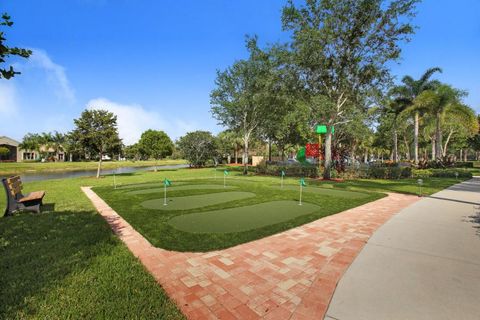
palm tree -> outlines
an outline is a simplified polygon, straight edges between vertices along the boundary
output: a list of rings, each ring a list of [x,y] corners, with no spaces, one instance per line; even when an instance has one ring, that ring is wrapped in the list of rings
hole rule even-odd
[[[399,99],[391,100],[387,101],[386,107],[383,110],[384,113],[389,114],[393,116],[392,128],[393,132],[393,161],[398,163],[398,135],[397,126],[398,128],[397,122],[400,115],[404,112],[408,105],[408,102],[398,98]]]
[[[443,84],[439,84],[435,89],[423,91],[415,100],[413,104],[427,110],[432,115],[435,117],[435,159],[441,159],[443,154],[442,135],[442,122],[446,113],[451,112],[458,114],[464,112],[461,107],[461,99],[465,94],[465,92],[454,88],[449,85]]]
[[[420,113],[423,111],[418,108],[419,107],[414,105],[414,100],[423,92],[427,90],[431,90],[440,83],[436,80],[430,80],[433,74],[437,72],[442,72],[442,68],[435,67],[427,70],[425,72],[418,80],[413,79],[413,77],[406,75],[402,80],[403,85],[398,86],[393,89],[392,93],[396,99],[400,98],[408,102],[409,106],[414,113],[414,160],[417,165],[418,162],[418,143],[419,121]]]

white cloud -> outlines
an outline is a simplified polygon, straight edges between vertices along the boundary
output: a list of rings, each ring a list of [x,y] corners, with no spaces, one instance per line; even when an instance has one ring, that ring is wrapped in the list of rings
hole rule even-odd
[[[26,68],[39,68],[45,71],[48,80],[53,87],[55,93],[59,98],[63,99],[72,104],[76,101],[74,89],[71,86],[65,71],[64,67],[52,61],[52,60],[44,50],[38,49],[31,49],[33,53],[28,60],[25,65]]]
[[[13,82],[9,82],[4,79],[0,84],[0,117],[5,118],[10,117],[16,115],[19,108],[17,98],[17,91],[15,86]]]
[[[173,140],[185,134],[186,132],[196,130],[197,126],[193,123],[177,119],[172,119],[168,121],[157,112],[149,110],[138,104],[122,104],[111,101],[105,98],[97,98],[89,101],[86,105],[87,109],[102,109],[107,110],[113,113],[117,116],[117,120],[120,136],[123,140],[124,144],[129,145],[137,142],[144,131],[150,129],[165,131]]]

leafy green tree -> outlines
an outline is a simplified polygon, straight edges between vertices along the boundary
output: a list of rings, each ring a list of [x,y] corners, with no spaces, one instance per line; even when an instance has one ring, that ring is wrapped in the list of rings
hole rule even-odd
[[[214,117],[222,125],[241,134],[243,142],[243,154],[244,174],[246,174],[248,169],[248,161],[249,143],[254,136],[260,134],[260,127],[263,122],[270,113],[269,94],[268,86],[271,86],[271,67],[267,57],[257,46],[257,42],[256,38],[247,39],[247,45],[250,55],[247,60],[239,60],[222,72],[218,71],[215,83],[216,87],[211,93],[211,111]]]
[[[43,139],[41,135],[32,133],[28,133],[23,137],[22,141],[19,146],[21,149],[26,150],[40,152],[40,148],[43,142]]]
[[[132,160],[137,161],[141,159],[141,151],[138,143],[134,143],[136,144],[130,145],[125,147],[124,152],[125,156],[128,160]]]
[[[435,117],[435,159],[442,159],[443,154],[442,135],[442,123],[446,113],[449,112],[458,114],[464,112],[462,107],[461,100],[466,94],[466,93],[462,91],[445,84],[440,84],[432,90],[428,90],[424,91],[415,99],[414,104],[422,108],[426,109],[429,113]]]
[[[450,108],[446,110],[443,120],[443,130],[446,135],[444,142],[442,156],[447,157],[449,142],[451,141],[458,140],[463,141],[465,145],[468,145],[469,139],[478,133],[479,127],[477,118],[474,110],[467,106],[462,104],[457,104],[454,108]]]
[[[422,114],[426,111],[419,106],[414,104],[415,99],[424,91],[429,90],[433,90],[439,83],[439,81],[429,79],[437,72],[442,72],[442,68],[435,67],[426,70],[420,78],[416,80],[412,77],[407,75],[402,80],[403,85],[394,87],[391,91],[395,99],[404,101],[408,108],[406,111],[414,113],[414,160],[417,165],[418,161],[418,149],[419,127],[419,122],[420,114]]]
[[[14,47],[10,47],[6,44],[6,40],[4,31],[0,31],[0,78],[9,79],[20,73],[20,72],[14,70],[12,66],[5,66],[6,60],[9,56],[17,56],[27,58],[32,54],[31,50]],[[0,26],[5,27],[12,27],[13,23],[10,16],[6,13],[3,13],[0,21]]]
[[[304,6],[298,7],[290,0],[283,10],[282,21],[284,29],[293,33],[291,46],[300,79],[303,81],[304,96],[318,122],[328,125],[325,143],[325,166],[324,177],[329,179],[332,162],[332,127],[350,120],[349,110],[356,108],[364,108],[370,105],[369,99],[391,82],[388,63],[399,59],[401,51],[400,42],[409,40],[415,29],[410,22],[415,13],[416,0],[394,0],[390,1],[374,0],[347,0],[341,1],[307,0]]]
[[[0,147],[0,160],[3,157],[7,157],[10,153],[10,149],[6,147],[2,147],[4,146]]]
[[[172,154],[174,147],[172,140],[169,137],[164,131],[159,131],[150,129],[142,133],[141,137],[138,143],[139,148],[141,153],[146,156],[155,159],[155,171],[157,171],[157,161],[163,158]]]
[[[193,131],[195,132],[190,132],[185,135],[178,140],[177,144],[184,156],[191,166],[198,167],[204,166],[208,160],[214,160],[215,162],[218,155],[218,147],[216,138],[208,131]]]
[[[77,138],[81,147],[89,153],[98,157],[98,165],[96,178],[100,177],[102,161],[104,156],[118,149],[121,144],[121,139],[119,138],[117,124],[117,116],[108,111],[100,109],[84,110],[79,118],[74,120],[75,128],[73,131],[73,136]]]

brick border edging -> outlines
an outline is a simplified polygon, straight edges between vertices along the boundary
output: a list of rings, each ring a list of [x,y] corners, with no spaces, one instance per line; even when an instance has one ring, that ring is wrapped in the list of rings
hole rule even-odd
[[[153,276],[189,319],[300,319],[323,318],[339,280],[362,249],[372,234],[392,216],[408,205],[417,201],[419,197],[389,193],[386,197],[306,224],[277,234],[222,250],[204,253],[180,252],[169,251],[155,247],[138,232],[89,187],[81,187],[83,191],[115,233]]]

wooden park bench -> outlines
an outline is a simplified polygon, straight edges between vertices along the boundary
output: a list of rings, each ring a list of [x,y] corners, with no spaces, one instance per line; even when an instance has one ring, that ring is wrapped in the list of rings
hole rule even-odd
[[[7,207],[5,211],[5,216],[12,215],[16,211],[22,210],[35,212],[40,214],[40,209],[42,205],[42,201],[45,194],[45,191],[37,191],[33,192],[23,195],[21,191],[23,188],[22,182],[19,176],[13,176],[13,177],[2,179],[3,186],[4,186],[7,198]]]

